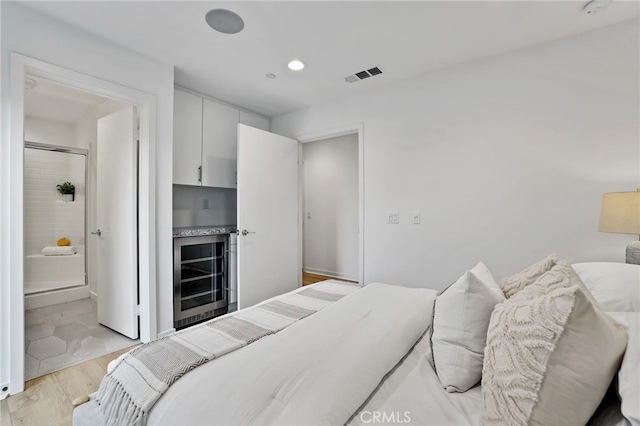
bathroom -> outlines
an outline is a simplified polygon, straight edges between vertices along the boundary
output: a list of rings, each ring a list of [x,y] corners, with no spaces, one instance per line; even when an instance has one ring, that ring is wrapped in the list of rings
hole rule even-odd
[[[90,232],[96,229],[97,169],[100,164],[97,154],[97,120],[131,105],[90,93],[77,90],[39,77],[28,75],[25,81],[24,218],[24,247],[25,263],[24,282],[25,304],[25,379],[31,379],[138,343],[99,324],[97,315],[98,305],[97,277],[98,263],[96,238]]]

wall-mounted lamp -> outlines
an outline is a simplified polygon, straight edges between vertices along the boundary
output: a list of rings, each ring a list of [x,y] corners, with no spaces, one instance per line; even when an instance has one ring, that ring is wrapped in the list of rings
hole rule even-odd
[[[614,233],[633,234],[640,235],[640,187],[634,192],[627,192],[607,193],[603,194],[602,203],[598,231],[603,232]],[[640,264],[640,241],[633,241],[626,247],[626,263]]]

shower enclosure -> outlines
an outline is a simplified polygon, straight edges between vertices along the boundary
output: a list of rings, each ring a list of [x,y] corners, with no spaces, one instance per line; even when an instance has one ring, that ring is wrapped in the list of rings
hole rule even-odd
[[[24,287],[26,308],[30,309],[89,297],[86,270],[86,214],[87,150],[25,141],[24,162],[24,248],[25,260]],[[69,181],[75,188],[75,192],[72,196],[60,193],[57,186]]]

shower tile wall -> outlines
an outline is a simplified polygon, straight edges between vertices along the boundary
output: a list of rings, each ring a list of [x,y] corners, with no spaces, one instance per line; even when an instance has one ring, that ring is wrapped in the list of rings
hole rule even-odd
[[[24,197],[25,255],[40,254],[44,246],[55,246],[58,239],[66,236],[81,254],[84,250],[84,182],[85,178],[84,165],[84,156],[64,153],[31,149],[25,149],[24,190]],[[55,186],[67,181],[72,182],[76,187],[75,202],[63,202],[61,194],[57,190]]]

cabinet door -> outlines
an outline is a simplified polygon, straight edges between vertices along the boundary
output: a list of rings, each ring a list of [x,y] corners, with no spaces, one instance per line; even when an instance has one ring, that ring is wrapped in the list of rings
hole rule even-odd
[[[250,113],[245,111],[240,111],[240,124],[244,124],[249,126],[267,131],[271,130],[270,129],[270,123],[268,118],[255,114]]]
[[[197,185],[201,185],[200,178],[200,170],[202,154],[202,98],[193,94],[176,89],[174,92],[174,123],[173,146],[173,184]]]
[[[202,185],[216,187],[236,188],[237,154],[237,125],[239,121],[239,111],[234,108],[208,100],[204,98],[203,111],[203,122],[202,133],[203,137],[202,152]]]

